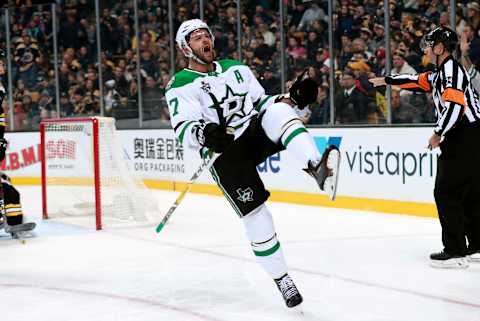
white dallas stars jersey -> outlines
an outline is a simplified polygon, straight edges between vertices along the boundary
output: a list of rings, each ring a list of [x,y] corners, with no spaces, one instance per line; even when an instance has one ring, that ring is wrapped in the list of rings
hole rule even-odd
[[[273,104],[275,96],[266,96],[263,88],[259,83],[248,66],[234,60],[220,60],[214,62],[215,71],[207,73],[198,72],[187,68],[175,74],[166,88],[166,97],[171,118],[171,123],[177,137],[184,146],[196,149],[201,147],[191,129],[202,120],[208,122],[220,123],[215,103],[212,99],[212,94],[220,107],[222,115],[227,125],[235,129],[235,138],[239,137],[246,129],[251,119],[267,106]]]

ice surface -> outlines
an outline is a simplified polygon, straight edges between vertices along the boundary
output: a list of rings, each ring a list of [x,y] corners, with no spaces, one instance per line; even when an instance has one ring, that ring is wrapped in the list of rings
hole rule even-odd
[[[22,204],[28,220],[39,222],[35,238],[28,239],[25,245],[10,239],[0,231],[0,314],[0,319],[8,321],[164,321],[251,321],[316,320],[327,321],[480,321],[480,264],[473,264],[466,270],[436,270],[428,266],[428,253],[441,249],[439,222],[432,219],[276,203],[269,203],[292,276],[304,297],[304,317],[286,308],[273,282],[255,261],[239,219],[224,198],[189,193],[160,235],[155,233],[155,226],[111,229],[100,232],[58,221],[41,221],[40,187],[17,186],[22,193]],[[171,192],[156,192],[162,210],[166,212],[178,193]]]

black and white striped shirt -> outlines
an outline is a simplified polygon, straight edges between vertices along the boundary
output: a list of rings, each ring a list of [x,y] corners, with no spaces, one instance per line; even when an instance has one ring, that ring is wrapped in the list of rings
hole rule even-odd
[[[449,55],[442,63],[435,72],[428,72],[415,75],[403,75],[389,76],[385,77],[386,84],[395,85],[407,90],[432,92],[432,96],[436,107],[437,122],[434,130],[437,135],[445,135],[449,130],[458,125],[463,117],[470,123],[480,122],[480,106],[478,94],[471,84],[469,76],[462,65]]]

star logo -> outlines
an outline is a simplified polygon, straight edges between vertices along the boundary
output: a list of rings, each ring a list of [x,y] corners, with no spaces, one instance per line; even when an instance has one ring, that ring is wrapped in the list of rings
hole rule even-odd
[[[234,92],[230,86],[226,85],[226,94],[222,99],[218,101],[219,105],[223,108],[223,116],[229,124],[233,117],[237,117],[240,119],[246,116],[246,114],[243,109],[244,108],[245,100],[247,93],[239,94]],[[214,105],[208,107],[215,109]]]
[[[238,195],[237,200],[241,201],[241,202],[245,203],[253,201],[253,190],[249,187],[243,190],[240,188],[239,187],[236,191]]]

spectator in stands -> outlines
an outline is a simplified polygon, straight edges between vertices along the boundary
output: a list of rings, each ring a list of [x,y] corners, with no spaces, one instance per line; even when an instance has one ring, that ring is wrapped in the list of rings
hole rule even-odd
[[[468,23],[477,31],[480,27],[480,4],[476,1],[469,1],[467,4],[467,16],[466,18]]]
[[[70,48],[75,48],[79,43],[79,35],[82,31],[82,27],[78,24],[75,10],[68,10],[66,17],[61,20],[59,31],[59,44],[63,49]]]
[[[330,108],[329,91],[329,87],[323,85],[319,85],[318,90],[317,101],[309,106],[311,113],[310,117],[307,124],[321,125],[328,124],[330,123]]]
[[[346,69],[341,76],[339,81],[340,89],[337,93],[335,98],[336,118],[336,124],[350,124],[367,123],[368,121],[369,109],[369,101],[367,96],[356,87],[355,82],[354,73]]]
[[[351,39],[350,39],[349,35],[345,34],[341,36],[341,44],[340,51],[338,54],[338,58],[339,70],[343,70],[348,62],[352,56],[353,52],[353,48]]]
[[[28,123],[30,124],[30,128],[27,129],[32,129],[34,130],[39,128],[40,117],[40,113],[39,109],[38,104],[32,102],[32,97],[28,95],[26,95],[22,97],[24,98],[18,97],[20,98],[23,106],[23,110],[27,113],[28,121],[29,119]]]
[[[406,60],[406,53],[404,49],[398,48],[393,54],[393,66],[391,74],[393,75],[402,74],[416,74],[416,70],[411,66],[410,66]]]
[[[386,74],[385,69],[385,61],[386,55],[385,50],[383,47],[379,47],[375,53],[374,63],[373,71],[375,75],[384,75]]]
[[[140,64],[141,68],[146,74],[147,75],[151,77],[156,77],[158,70],[156,63],[154,59],[151,51],[147,49],[146,49],[141,52],[141,57]]]
[[[153,118],[150,115],[161,108],[161,101],[164,96],[161,91],[154,78],[150,76],[146,78],[145,88],[144,86],[143,91],[144,104],[143,104],[145,116],[150,116],[149,119]]]
[[[20,58],[18,67],[16,75],[16,79],[21,79],[27,88],[34,88],[38,74],[38,68],[35,62],[34,54],[29,51],[25,51]]]
[[[129,85],[127,80],[125,77],[125,73],[123,69],[120,65],[118,65],[114,67],[113,78],[114,79],[116,84],[115,88],[122,97],[126,97],[128,93],[128,89]]]
[[[45,28],[42,22],[41,17],[41,13],[39,12],[34,12],[31,20],[28,26],[29,34],[29,35],[37,41],[41,43],[45,42],[45,36],[44,32]]]
[[[480,39],[478,35],[475,31],[479,29],[474,28],[472,24],[466,24],[464,27],[463,32],[460,36],[462,41],[468,43],[468,51],[465,51],[464,57],[466,54],[470,58],[471,62],[476,65],[480,63]],[[467,46],[464,46],[464,49],[467,50]]]
[[[274,46],[276,41],[275,36],[269,29],[267,25],[265,23],[261,23],[259,27],[259,31],[262,35],[264,40],[264,43],[270,47],[272,47]]]
[[[326,22],[328,21],[325,13],[322,8],[319,7],[318,4],[311,0],[302,0],[303,3],[307,5],[307,9],[304,12],[300,21],[298,25],[298,30],[308,30],[308,29],[314,21],[323,20]]]
[[[68,94],[64,92],[63,91],[60,95],[60,116],[63,117],[71,117],[75,115],[74,112],[74,108],[71,102],[69,101]]]
[[[120,101],[121,97],[115,87],[116,87],[116,81],[113,79],[111,79],[105,82],[105,92],[104,101],[105,111],[107,115],[112,115],[115,109],[118,109],[119,104],[120,106]]]
[[[307,59],[312,63],[315,61],[317,52],[321,46],[320,40],[317,33],[314,31],[309,31],[307,37],[306,45],[307,53]]]
[[[258,36],[257,38],[256,36],[256,48],[254,49],[254,53],[255,57],[264,62],[269,62],[267,61],[271,59],[273,53],[273,49],[266,44],[264,43],[264,39],[262,36]]]
[[[394,87],[391,92],[392,102],[392,123],[422,123],[423,119],[422,115],[422,111],[420,107],[415,107],[408,102],[407,99],[408,96],[401,96],[401,90]]]
[[[93,58],[87,46],[81,46],[77,52],[76,60],[77,60],[79,64],[82,71],[86,72],[89,65],[93,64]]]
[[[55,95],[55,88],[50,85],[45,75],[39,74],[39,76],[37,78],[37,83],[35,87],[34,85],[33,91],[40,93],[44,91],[48,92],[48,93],[50,97],[54,97]]]
[[[480,92],[480,74],[474,62],[480,62],[480,57],[478,57],[480,47],[478,43],[479,39],[474,36],[472,25],[466,25],[460,37],[460,42],[461,62],[463,66],[464,66],[470,77],[472,85],[479,94]],[[474,48],[472,51],[472,47]]]
[[[351,34],[353,27],[353,18],[349,11],[348,6],[344,3],[342,3],[339,14],[338,15],[338,28],[337,33],[340,35]]]
[[[281,92],[281,83],[279,79],[274,74],[272,67],[268,66],[266,66],[263,70],[263,72],[259,80],[261,85],[265,90],[265,94],[270,95],[277,94]]]
[[[408,64],[405,57],[405,51],[401,49],[398,49],[394,52],[393,57],[393,67],[391,71],[391,75],[406,74],[415,74],[417,73],[415,69]],[[400,95],[403,96],[407,96],[412,94],[412,92],[405,90],[401,90]]]
[[[23,107],[23,105],[21,101],[15,101],[14,104],[14,126],[16,130],[25,130],[28,122],[28,118],[26,113]]]

